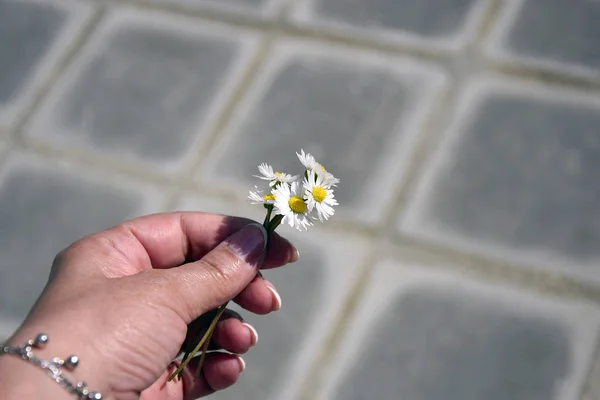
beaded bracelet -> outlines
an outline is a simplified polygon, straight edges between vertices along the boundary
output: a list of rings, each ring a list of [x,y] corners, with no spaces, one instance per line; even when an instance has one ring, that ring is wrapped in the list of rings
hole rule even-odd
[[[24,345],[16,347],[12,347],[7,345],[1,345],[0,350],[0,355],[9,354],[16,355],[25,360],[30,362],[46,371],[46,374],[53,380],[66,389],[80,400],[85,400],[89,399],[98,400],[102,399],[101,393],[97,392],[90,392],[85,382],[81,381],[74,384],[66,377],[63,374],[63,367],[67,370],[73,372],[79,363],[79,358],[75,355],[71,355],[65,360],[56,357],[49,361],[43,361],[36,357],[32,352],[33,348],[43,349],[47,344],[50,338],[45,334],[41,333],[34,339],[30,340]]]

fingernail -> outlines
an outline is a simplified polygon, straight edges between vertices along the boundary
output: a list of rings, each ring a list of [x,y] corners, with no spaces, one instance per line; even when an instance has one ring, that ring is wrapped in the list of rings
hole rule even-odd
[[[276,303],[275,310],[276,311],[280,309],[282,305],[282,302],[281,297],[271,282],[265,280],[265,284],[266,283],[268,288],[271,292]]]
[[[245,322],[241,324],[245,326],[246,326],[250,332],[252,336],[252,346],[256,345],[258,341],[258,334],[255,328],[249,324]]]
[[[283,238],[292,248],[292,254],[290,258],[289,263],[293,263],[297,261],[298,261],[300,254],[298,250],[288,239],[284,238]]]
[[[238,362],[240,366],[240,373],[244,371],[246,367],[246,364],[243,358],[238,356]]]
[[[299,250],[295,248],[294,249],[294,250],[291,257],[289,262],[292,263],[294,263],[298,261],[300,256]]]
[[[264,251],[266,247],[267,239],[267,235],[266,231],[262,225],[254,223],[242,227],[243,228],[228,238],[228,248],[244,261],[249,264],[257,266],[264,256]]]

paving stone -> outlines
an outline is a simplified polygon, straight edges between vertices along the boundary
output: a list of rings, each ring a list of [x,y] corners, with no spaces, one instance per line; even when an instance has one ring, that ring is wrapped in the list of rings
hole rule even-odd
[[[222,25],[181,18],[168,19],[156,14],[121,10],[111,14],[62,81],[31,129],[31,136],[54,142],[108,153],[166,170],[177,168],[194,154],[192,150],[203,139],[204,128],[209,125],[231,88],[233,76],[237,76],[254,40],[252,36],[245,36]]]
[[[0,124],[9,125],[10,121],[24,104],[28,102],[35,89],[39,86],[40,82],[48,73],[60,55],[65,52],[68,45],[73,39],[78,29],[89,15],[90,9],[82,2],[53,1],[5,0],[0,2],[0,67]]]
[[[0,174],[0,292],[0,320],[7,325],[13,321],[12,327],[24,317],[45,284],[54,256],[62,249],[83,236],[112,226],[122,221],[139,215],[157,211],[159,196],[152,190],[128,181],[121,181],[114,177],[106,178],[97,172],[87,171],[79,166],[59,164],[39,159],[25,153],[13,153],[2,167]]]
[[[291,240],[299,249],[301,256],[298,262],[279,269],[263,270],[263,276],[275,285],[282,298],[283,305],[281,310],[265,316],[253,315],[235,305],[231,307],[241,313],[244,318],[258,330],[259,344],[243,356],[248,365],[237,384],[215,395],[217,399],[291,399],[297,391],[318,350],[325,333],[340,311],[341,303],[349,288],[356,280],[359,264],[365,258],[365,244],[353,237],[328,234],[318,229],[300,233],[278,228],[278,232]],[[189,196],[182,199],[175,209],[180,210],[198,210],[251,217],[255,214],[250,205],[220,200],[216,198],[200,198]]]
[[[361,332],[351,332],[341,348],[345,353],[336,363],[342,370],[322,398],[333,399],[400,398],[410,400],[504,400],[559,400],[576,399],[586,378],[600,326],[600,313],[595,305],[563,302],[557,299],[546,299],[510,288],[475,282],[465,277],[452,277],[433,270],[422,272],[422,268],[402,268],[390,262],[377,271],[352,325]]]
[[[256,184],[257,165],[261,162],[271,163],[275,169],[293,173],[300,172],[301,165],[294,154],[302,148],[321,160],[325,167],[342,180],[335,194],[340,203],[339,212],[343,217],[372,223],[380,216],[402,174],[411,141],[425,112],[431,96],[443,80],[436,70],[427,65],[417,64],[401,59],[381,59],[374,55],[349,53],[330,48],[315,48],[292,42],[285,42],[277,46],[270,61],[226,130],[221,141],[203,166],[201,179],[209,185],[225,187],[243,195]]]
[[[491,36],[492,53],[498,53],[502,56],[517,59],[531,65],[569,70],[595,76],[600,76],[600,47],[596,39],[600,36],[600,26],[597,22],[600,18],[600,6],[597,1],[583,0],[574,2],[567,0],[514,0],[506,3],[505,9]]]
[[[484,2],[477,0],[361,0],[348,1],[344,0],[308,0],[299,3],[295,13],[296,20],[322,26],[326,26],[346,32],[354,32],[364,35],[374,35],[381,39],[386,40],[393,38],[421,42],[432,42],[455,46],[460,45],[473,31],[485,6]]]
[[[471,251],[537,266],[544,269],[555,269],[586,278],[600,279],[599,259],[600,223],[600,189],[594,172],[600,167],[600,135],[597,128],[600,123],[600,98],[560,91],[548,90],[522,83],[504,83],[483,79],[474,83],[465,91],[456,122],[412,201],[402,229],[406,232]]]

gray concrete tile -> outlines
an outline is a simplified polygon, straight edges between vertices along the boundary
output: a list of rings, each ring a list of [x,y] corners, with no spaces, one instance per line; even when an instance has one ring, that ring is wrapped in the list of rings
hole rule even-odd
[[[208,187],[223,187],[243,196],[256,184],[257,164],[268,161],[277,170],[292,173],[301,172],[301,165],[294,154],[302,148],[313,154],[329,170],[342,180],[335,194],[341,205],[338,209],[339,217],[375,224],[391,199],[392,192],[401,179],[413,139],[436,91],[444,83],[444,77],[435,68],[403,59],[381,58],[373,54],[348,52],[328,47],[315,47],[299,42],[284,42],[276,46],[269,61],[223,134],[221,140],[203,165],[200,178]]]
[[[595,77],[600,77],[600,47],[597,40],[600,35],[600,27],[597,22],[600,18],[600,8],[597,2],[590,0],[571,1],[567,0],[511,0],[505,2],[503,11],[489,39],[487,52],[493,57],[514,61],[527,65],[547,68]]]
[[[341,342],[341,350],[331,377],[323,377],[328,384],[318,399],[402,398],[408,400],[502,400],[575,400],[578,396],[590,365],[600,326],[600,312],[594,304],[569,302],[554,298],[545,298],[512,288],[474,281],[466,276],[452,276],[440,269],[401,266],[391,261],[379,266],[357,311],[346,339]]]
[[[328,28],[346,34],[356,34],[362,36],[371,36],[384,41],[392,40],[454,48],[458,48],[464,45],[467,39],[475,34],[475,30],[487,6],[486,1],[476,0],[359,0],[352,1],[339,0],[308,0],[298,2],[292,18],[300,23]]]
[[[108,228],[120,222],[140,215],[158,211],[162,196],[156,190],[100,172],[89,170],[80,166],[41,159],[27,153],[12,152],[4,164],[0,173],[0,323],[6,331],[9,327],[15,328],[33,304],[46,282],[54,256],[62,249],[85,235]]]
[[[255,37],[216,23],[206,23],[181,17],[170,19],[163,15],[116,8],[109,15],[84,51],[67,73],[28,130],[31,137],[63,146],[90,149],[166,171],[177,169],[194,158],[195,150],[205,137],[205,131],[214,121],[217,112],[229,94],[255,42]]]
[[[365,261],[367,246],[364,241],[354,236],[326,233],[326,230],[317,228],[301,233],[280,227],[277,231],[292,241],[300,251],[300,261],[275,270],[263,270],[263,276],[275,285],[282,298],[283,305],[280,311],[264,316],[253,315],[235,305],[231,307],[240,312],[245,319],[257,329],[259,336],[259,344],[243,356],[247,364],[247,368],[236,385],[214,395],[218,399],[292,399],[298,391],[326,333],[339,314],[344,299],[350,287],[355,284],[361,264]],[[189,211],[195,210],[264,219],[264,213],[260,212],[260,217],[255,217],[260,207],[234,201],[227,201],[217,198],[186,196],[174,208]]]
[[[5,0],[0,3],[0,68],[0,125],[9,126],[32,97],[60,57],[65,54],[80,30],[91,14],[91,6],[84,2],[59,1]]]
[[[600,237],[600,207],[597,200],[600,196],[600,189],[594,172],[600,167],[600,136],[597,131],[600,120],[600,98],[577,93],[548,89],[520,82],[509,83],[483,78],[471,84],[462,96],[456,120],[411,201],[401,228],[404,232],[450,246],[547,270],[559,271],[586,279],[600,280],[598,241]]]

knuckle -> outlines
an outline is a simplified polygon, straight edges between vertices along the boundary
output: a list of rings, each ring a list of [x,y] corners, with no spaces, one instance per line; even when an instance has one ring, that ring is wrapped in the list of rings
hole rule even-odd
[[[68,264],[69,260],[77,256],[77,254],[85,250],[87,246],[87,238],[83,238],[73,243],[59,251],[55,256],[52,262],[51,267],[51,276],[53,276],[61,270],[64,265]]]

